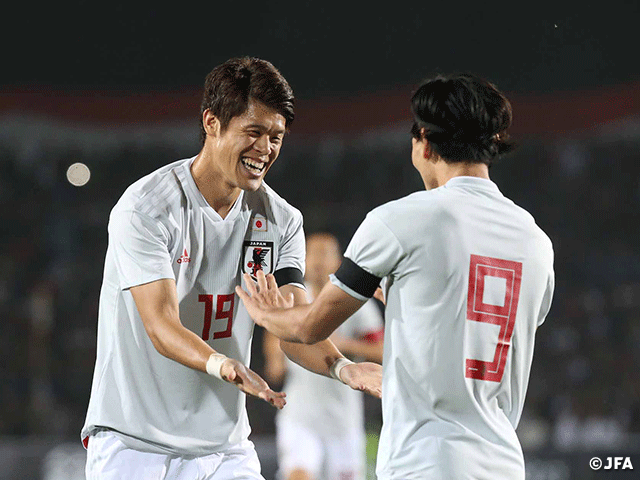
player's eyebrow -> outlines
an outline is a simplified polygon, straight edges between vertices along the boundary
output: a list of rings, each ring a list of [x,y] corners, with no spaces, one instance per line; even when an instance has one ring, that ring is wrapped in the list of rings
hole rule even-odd
[[[263,124],[255,123],[244,126],[245,130],[257,129],[261,132],[269,131],[269,129]],[[284,135],[286,131],[287,130],[283,129],[277,128],[279,129],[273,130],[273,134],[280,135]]]

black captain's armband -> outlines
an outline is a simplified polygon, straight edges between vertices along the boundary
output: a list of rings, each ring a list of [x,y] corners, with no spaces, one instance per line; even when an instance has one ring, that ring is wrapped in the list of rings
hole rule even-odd
[[[337,279],[357,293],[367,298],[371,298],[379,285],[382,279],[364,270],[354,262],[348,258],[344,258],[340,267],[334,274]]]
[[[285,285],[295,283],[299,284],[304,285],[304,278],[302,272],[297,268],[291,267],[283,268],[274,272],[274,276],[277,283],[279,287]]]

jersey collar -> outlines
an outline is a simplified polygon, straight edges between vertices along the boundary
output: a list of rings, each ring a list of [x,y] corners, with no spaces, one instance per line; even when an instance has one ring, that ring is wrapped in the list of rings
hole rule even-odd
[[[466,176],[456,176],[447,181],[443,187],[448,188],[463,187],[467,187],[485,189],[499,191],[498,187],[492,180],[478,177]]]

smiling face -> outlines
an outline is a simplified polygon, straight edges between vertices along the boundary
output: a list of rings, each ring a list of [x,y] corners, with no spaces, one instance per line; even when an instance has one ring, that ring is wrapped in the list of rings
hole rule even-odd
[[[258,190],[266,173],[275,161],[279,154],[285,132],[286,122],[284,116],[258,101],[249,100],[247,110],[241,115],[232,118],[224,131],[220,131],[220,124],[217,118],[208,110],[204,112],[203,120],[207,138],[218,178],[232,189],[239,188],[243,190],[254,191]]]

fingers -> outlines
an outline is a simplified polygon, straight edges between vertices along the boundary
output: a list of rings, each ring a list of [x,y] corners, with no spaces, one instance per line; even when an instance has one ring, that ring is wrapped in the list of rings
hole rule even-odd
[[[277,392],[267,387],[265,390],[261,391],[258,395],[259,397],[264,399],[267,400],[275,398],[283,398],[287,397],[285,392]]]
[[[274,291],[278,291],[278,287],[277,283],[273,274],[268,274],[266,277],[267,288],[270,290]]]
[[[260,294],[261,293],[266,293],[267,291],[267,280],[263,271],[259,270],[256,274],[257,281]]]
[[[356,387],[352,387],[356,390],[362,391],[376,398],[380,399],[382,396],[382,392],[380,387],[364,384],[366,383],[361,383]]]
[[[247,273],[242,274],[245,282],[247,291],[249,296],[252,297],[260,296],[264,299],[271,299],[272,303],[276,299],[281,295],[277,283],[273,274],[265,275],[263,271],[258,271],[256,274],[256,281]],[[240,297],[240,298],[245,299],[248,295],[243,295],[238,287],[236,287],[236,291]],[[292,294],[287,297],[293,300],[293,296]]]
[[[381,398],[382,392],[382,367],[377,364],[369,362],[364,362],[345,366],[341,371],[341,376],[349,386],[354,389],[363,391],[377,398]]]
[[[251,296],[257,295],[258,291],[256,287],[256,284],[249,274],[245,273],[243,275],[248,293]]]
[[[235,289],[236,294],[238,295],[240,299],[244,302],[245,300],[250,298],[248,294],[239,286],[236,286]]]
[[[286,405],[286,398],[285,400],[286,394],[283,392],[275,392],[271,390],[270,391],[269,403],[276,407],[276,408],[281,409]]]
[[[270,404],[279,409],[283,408],[286,403],[285,399],[286,395],[284,392],[274,392],[263,379],[250,369],[243,365],[237,364],[234,368],[234,373],[235,381],[232,382],[242,391],[249,395],[258,397]]]
[[[287,404],[285,399],[286,395],[284,392],[276,392],[270,389],[260,392],[257,396],[262,399],[276,408],[281,409]]]
[[[376,398],[380,399],[382,398],[382,394],[381,389],[377,388],[376,389],[368,390],[367,393],[368,393]]]

